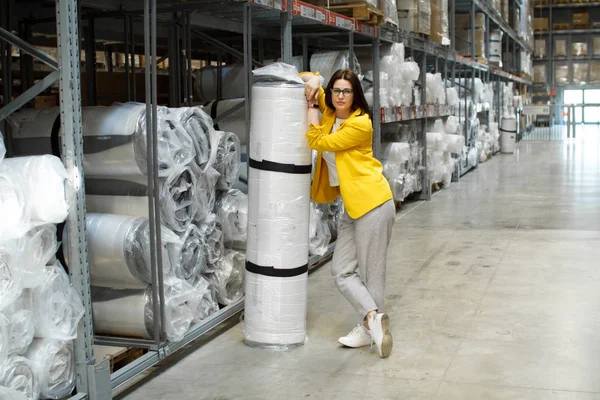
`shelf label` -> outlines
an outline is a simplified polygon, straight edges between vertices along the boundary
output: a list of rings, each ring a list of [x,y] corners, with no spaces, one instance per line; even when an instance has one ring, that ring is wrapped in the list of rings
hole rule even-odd
[[[377,28],[373,26],[357,21],[356,20],[355,29],[358,33],[359,32],[363,33],[372,37],[376,37],[377,35]]]
[[[355,28],[354,20],[350,18],[331,12],[329,14],[329,24],[341,28],[353,31]]]

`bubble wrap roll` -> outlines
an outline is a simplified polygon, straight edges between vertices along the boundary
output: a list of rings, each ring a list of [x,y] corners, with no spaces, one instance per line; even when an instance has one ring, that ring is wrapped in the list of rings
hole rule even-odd
[[[217,190],[225,191],[231,189],[237,180],[238,178],[241,160],[240,145],[239,139],[234,133],[218,131],[217,134],[217,153],[214,165],[214,167],[220,175],[216,186]]]
[[[194,217],[194,221],[201,221],[209,215],[215,207],[217,182],[219,181],[220,175],[213,167],[208,166],[203,170],[196,168],[193,169],[196,177],[195,201],[196,207],[196,213]]]
[[[219,265],[213,276],[214,285],[216,289],[218,303],[226,306],[238,300],[244,295],[245,253],[229,249],[225,250],[224,257],[220,260]]]
[[[35,325],[32,311],[26,308],[25,302],[23,297],[21,297],[15,301],[3,312],[8,321],[8,343],[7,354],[23,354],[33,340],[35,332]]]
[[[190,137],[194,145],[195,155],[194,162],[203,169],[211,164],[214,160],[216,156],[215,135],[212,118],[208,115],[202,107],[183,107],[179,108],[169,108],[167,118],[175,124],[180,124]]]
[[[218,262],[223,255],[224,249],[224,244],[221,224],[216,215],[216,214],[211,213],[205,220],[200,223],[199,227],[200,235],[206,258],[206,267],[201,273],[213,273],[217,267]]]
[[[208,274],[205,279],[200,280],[196,286],[196,289],[199,295],[199,302],[194,317],[194,323],[197,323],[219,311],[219,306],[217,298],[217,289],[213,281],[215,280],[214,276]]]
[[[200,230],[196,225],[193,224],[188,227],[187,231],[174,242],[167,245],[168,253],[173,273],[177,278],[184,280],[193,286],[200,278],[202,271],[206,270],[206,254]]]
[[[65,342],[49,339],[36,339],[27,350],[25,355],[32,363],[39,385],[40,393],[43,398],[54,399],[60,399],[69,396],[75,388],[75,364],[73,346],[71,342]]]
[[[244,248],[247,237],[248,209],[248,199],[246,194],[236,189],[232,189],[227,192],[222,194],[216,205],[217,215],[222,223],[224,239],[225,244],[232,246],[235,242],[240,243]]]
[[[454,154],[460,154],[465,144],[465,139],[463,135],[456,135],[452,134],[447,136],[448,145],[447,147],[447,151]]]
[[[30,213],[31,207],[31,203],[26,196],[26,190],[23,184],[25,178],[20,172],[6,166],[4,162],[0,166],[0,222],[0,240],[8,239],[18,237],[25,233],[29,225],[31,217]]]

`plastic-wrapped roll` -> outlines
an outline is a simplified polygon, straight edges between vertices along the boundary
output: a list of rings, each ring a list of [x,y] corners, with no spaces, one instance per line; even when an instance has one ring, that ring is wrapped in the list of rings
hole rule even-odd
[[[241,162],[240,143],[239,138],[233,133],[229,132],[217,131],[217,138],[218,147],[214,167],[220,175],[216,187],[217,190],[225,191],[231,189],[234,183],[237,181]]]
[[[196,225],[192,224],[188,228],[184,234],[180,236],[177,241],[167,245],[168,253],[173,274],[178,278],[184,280],[190,284],[195,285],[199,278],[202,271],[206,270],[206,255],[200,230]]]
[[[328,226],[323,218],[323,212],[316,207],[316,204],[311,202],[310,212],[309,249],[309,253],[312,255],[324,255],[327,251],[331,238],[331,234]]]
[[[3,360],[11,353],[12,343],[10,342],[11,338],[11,322],[8,318],[4,313],[0,313],[0,359]]]
[[[457,117],[451,115],[447,118],[445,126],[445,132],[448,134],[457,134],[460,125],[459,121]]]
[[[106,107],[102,106],[84,107],[82,111],[84,146],[84,169],[86,178],[96,178],[130,180],[136,181],[147,175],[147,155],[146,108],[144,103],[126,103]],[[11,116],[11,120],[18,127],[13,134],[16,154],[29,155],[51,153],[50,138],[53,126],[59,115],[59,108],[50,109],[23,109]],[[158,107],[158,167],[160,176],[168,176],[171,170],[189,164],[195,157],[194,145],[191,138],[184,130],[165,120],[168,113],[167,107]]]
[[[12,355],[6,358],[0,364],[0,387],[2,386],[16,391],[23,394],[29,399],[37,399],[39,396],[39,388],[38,379],[33,368],[33,365],[31,361],[24,357]]]
[[[75,388],[75,367],[73,347],[72,342],[66,342],[49,339],[35,339],[27,350],[25,355],[31,362],[38,381],[40,393],[42,398],[55,399],[60,399],[69,396]]]
[[[0,163],[2,162],[4,158],[6,153],[6,149],[3,138],[2,132],[0,132]]]
[[[86,179],[86,202],[88,212],[111,214],[127,215],[148,218],[149,214],[148,201],[148,189],[145,182],[136,183],[125,181],[94,179]],[[197,185],[196,176],[188,166],[178,170],[172,170],[168,176],[159,179],[161,223],[175,232],[184,232],[194,219],[197,212],[197,202],[196,193]]]
[[[34,320],[32,311],[26,308],[24,298],[20,297],[9,306],[3,312],[8,321],[8,341],[7,354],[23,354],[29,346],[34,338],[35,328]],[[2,352],[0,349],[0,355]]]
[[[221,67],[222,85],[222,98],[225,99],[239,98],[244,96],[244,66],[239,64],[225,65]],[[204,102],[215,100],[218,98],[217,86],[218,78],[218,66],[206,66],[195,73],[197,84],[195,88],[197,98]]]
[[[0,399],[11,400],[32,400],[29,398],[24,394],[13,389],[8,388],[1,386],[0,387]]]
[[[67,177],[66,169],[59,158],[49,155],[42,156],[18,157],[4,160],[2,167],[20,171],[25,179],[22,183],[23,191],[26,198],[31,204],[30,212],[32,221],[38,221],[44,223],[60,223],[64,221],[68,213],[68,205],[65,196],[65,181]]]
[[[218,303],[226,306],[238,300],[244,295],[245,253],[227,249],[224,254],[224,257],[219,261],[219,265],[212,277],[216,291]]]
[[[306,135],[308,128],[304,86],[295,69],[280,65],[270,69],[273,76],[280,72],[279,81],[257,82],[252,87],[252,133],[249,145],[248,226],[247,258],[245,284],[245,311],[244,332],[245,342],[252,346],[283,349],[303,344],[306,337],[306,315],[310,196],[311,151],[308,145]],[[333,68],[328,64],[322,68]]]
[[[21,236],[26,230],[29,225],[31,203],[27,198],[22,182],[26,179],[19,171],[6,167],[4,161],[0,166],[0,222],[0,240],[4,240]]]
[[[38,287],[29,291],[31,309],[33,313],[36,329],[35,337],[44,338],[50,338],[62,340],[71,340],[76,337],[78,325],[85,311],[82,303],[75,289],[71,286],[69,278],[60,262],[56,261],[53,265],[47,266],[44,272],[44,282]]]
[[[465,144],[465,139],[463,135],[448,135],[447,138],[448,143],[447,150],[449,152],[455,154],[460,154]]]
[[[227,192],[222,193],[215,207],[218,217],[222,224],[224,240],[225,244],[229,246],[236,244],[235,248],[240,246],[244,249],[247,238],[248,208],[248,199],[246,194],[236,189],[232,189]]]
[[[92,287],[92,304],[95,333],[105,335],[143,338],[150,339],[154,332],[153,327],[154,315],[152,295],[152,289],[149,285],[146,289],[136,290],[116,290]],[[182,340],[196,314],[199,300],[198,291],[186,282],[178,279],[173,279],[164,283],[165,312],[165,333],[168,340],[174,342]]]
[[[199,302],[195,312],[193,322],[197,323],[219,311],[219,307],[217,299],[217,290],[213,282],[215,278],[209,274],[206,279],[202,278],[195,287],[199,295]]]
[[[447,141],[447,135],[442,128],[441,132],[426,132],[427,147],[428,151],[439,151],[441,152],[446,151],[448,142]]]
[[[168,119],[176,124],[179,123],[192,139],[194,145],[195,155],[194,160],[197,165],[204,169],[209,163],[213,162],[216,156],[216,152],[215,143],[216,137],[212,119],[205,111],[202,107],[182,107],[180,108],[170,108],[168,111]]]
[[[12,270],[10,254],[4,253],[0,248],[0,312],[17,299],[22,292],[21,275]]]
[[[320,73],[324,80],[324,85],[327,86],[331,78],[336,71],[340,69],[350,69],[350,56],[348,51],[332,51],[328,52],[316,53],[312,54],[310,61],[310,67],[311,71]],[[353,53],[354,61],[354,70],[359,76],[361,73],[361,69],[357,58]]]
[[[221,223],[216,214],[212,213],[199,224],[200,235],[206,258],[206,269],[200,272],[204,273],[213,273],[216,269],[219,261],[223,255],[224,251],[224,242]]]
[[[143,218],[110,214],[89,213],[86,220],[88,241],[90,279],[93,286],[108,287],[116,289],[142,289],[152,282],[150,255],[150,233],[148,220]],[[174,244],[178,239],[173,233],[163,228],[161,233],[163,244],[163,272],[165,276],[171,274],[171,264],[167,250],[169,244]]]
[[[196,213],[194,219],[196,221],[201,221],[207,217],[211,213],[215,206],[216,198],[216,188],[220,175],[213,167],[208,166],[202,171],[198,169],[194,171],[196,178],[196,188],[195,193]]]

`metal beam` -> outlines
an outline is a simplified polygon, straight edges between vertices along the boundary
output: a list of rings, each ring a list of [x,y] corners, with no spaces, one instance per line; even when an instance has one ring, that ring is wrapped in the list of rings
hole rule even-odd
[[[58,69],[58,62],[54,58],[40,50],[8,31],[1,27],[0,28],[0,38],[23,51],[35,57],[45,64],[56,70]]]
[[[239,59],[244,60],[245,58],[244,53],[237,50],[204,33],[195,28],[191,28],[191,32],[204,41],[215,46],[216,47],[230,54],[231,54]],[[248,57],[251,58],[251,62],[253,66],[262,68],[263,64],[256,60],[252,59],[251,53]]]
[[[54,71],[48,75],[43,79],[37,83],[1,109],[0,110],[0,121],[2,121],[14,112],[45,90],[54,84],[59,78],[59,71]]]
[[[281,13],[280,20],[281,18],[281,58],[284,63],[291,64],[293,55],[292,42],[292,0],[283,0],[287,2],[287,11]]]
[[[244,100],[234,106],[226,111],[217,116],[217,117],[213,118],[213,122],[216,124],[225,119],[239,110],[244,107],[246,102]]]

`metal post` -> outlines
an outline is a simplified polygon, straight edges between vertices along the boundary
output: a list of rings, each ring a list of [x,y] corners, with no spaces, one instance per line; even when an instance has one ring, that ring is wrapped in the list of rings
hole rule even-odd
[[[303,70],[305,71],[309,71],[310,69],[310,63],[308,53],[308,38],[305,34],[302,38],[303,52]]]
[[[450,46],[451,54],[454,54],[456,48],[455,37],[455,2],[451,0],[451,1],[447,2],[449,3],[449,10],[448,14],[449,18],[449,27],[450,39],[451,43]]]
[[[293,18],[292,9],[292,0],[283,0],[287,2],[287,6],[286,11],[281,13],[281,58],[283,63],[291,64],[293,55],[292,52],[292,16]],[[252,59],[252,54],[251,52],[247,55]],[[252,47],[250,42],[250,49]]]
[[[265,51],[264,46],[264,39],[262,38],[261,37],[258,41],[258,60],[262,65],[264,62],[264,55]]]
[[[129,15],[124,15],[124,37],[125,45],[124,54],[125,70],[127,90],[127,97],[128,101],[132,101],[133,98],[132,93],[131,78],[130,74],[129,53],[130,34],[129,33]]]
[[[97,70],[95,44],[95,24],[93,18],[89,18],[87,29],[85,33],[85,53],[86,57],[85,64],[87,95],[86,102],[88,106],[96,106],[97,96],[96,74]]]
[[[180,87],[178,77],[178,68],[179,64],[178,51],[178,45],[177,34],[178,28],[176,22],[177,16],[174,12],[172,22],[169,26],[168,37],[168,46],[167,51],[169,63],[168,67],[169,75],[169,105],[172,107],[181,107]]]
[[[191,107],[193,103],[193,90],[192,67],[192,44],[191,39],[192,35],[191,30],[191,23],[190,14],[188,10],[186,13],[186,27],[185,25],[186,33],[186,64],[187,68],[186,81],[188,96],[186,99],[186,104]],[[156,59],[156,55],[154,55],[154,60]]]
[[[130,15],[129,18],[130,32],[129,30],[130,38],[130,42],[131,50],[130,48],[131,60],[131,65],[132,97],[133,101],[137,101],[137,91],[136,80],[135,57],[136,53],[135,46],[135,35],[133,19],[133,15]]]
[[[374,129],[373,144],[374,157],[381,159],[381,122],[380,99],[379,95],[380,91],[380,66],[379,59],[380,57],[379,38],[375,38],[373,41],[373,49],[372,53],[373,69],[373,125]]]
[[[183,87],[183,104],[187,105],[187,100],[189,95],[188,91],[187,78],[187,46],[189,32],[187,31],[186,15],[185,11],[182,15],[183,22],[180,28],[182,32],[182,43],[178,57],[180,60],[180,69],[179,73],[181,80],[177,83]]]
[[[12,75],[12,46],[7,42],[1,39],[0,40],[0,53],[2,64],[3,99],[3,105],[0,109],[0,111],[10,103],[12,99],[12,86],[13,82]],[[0,26],[10,32],[10,1],[0,1]],[[12,140],[8,123],[4,121],[0,122],[0,127],[4,133],[5,146],[9,156],[12,155]],[[25,92],[24,83],[22,79],[22,92]],[[25,54],[22,50],[21,55]]]
[[[78,22],[78,6],[76,0],[58,0],[56,5],[57,41],[58,48],[60,100],[60,118],[62,137],[62,152],[68,178],[66,194],[67,201],[70,206],[66,225],[70,238],[65,250],[68,254],[71,283],[82,300],[85,310],[75,341],[75,373],[78,393],[94,393],[94,399],[110,399],[110,391],[102,387],[110,382],[108,365],[104,364],[106,368],[96,368],[94,356],[92,310],[87,248],[85,190],[83,170],[83,153],[80,72],[80,56]],[[90,370],[94,373],[91,377]]]
[[[428,177],[427,149],[426,130],[427,124],[426,111],[424,117],[420,120],[421,124],[419,137],[423,150],[422,156],[423,161],[422,178],[423,185],[422,186],[422,191],[420,195],[420,199],[425,200],[431,200],[431,183]],[[426,110],[426,106],[422,106],[426,103],[426,73],[427,53],[423,52],[420,65],[421,100],[422,108]]]
[[[484,34],[485,36],[485,44],[486,46],[484,55],[488,61],[489,63],[490,55],[490,26],[489,21],[490,19],[488,15],[485,15],[485,26],[486,30]]]
[[[223,80],[222,69],[223,65],[222,56],[223,56],[222,51],[218,50],[217,55],[217,80],[216,85],[217,83],[217,100],[219,101],[223,99]]]
[[[476,61],[475,38],[475,16],[476,12],[475,1],[471,1],[470,25],[471,49],[472,51],[471,50],[472,59]]]
[[[348,38],[349,46],[348,44],[349,52],[349,66],[350,70],[354,70],[355,66],[354,59],[354,32],[352,31],[348,33]]]
[[[21,86],[23,92],[30,88],[34,83],[33,58],[32,56],[21,50],[20,53]],[[31,39],[31,28],[24,22],[20,22],[19,35],[23,40],[28,41]]]

